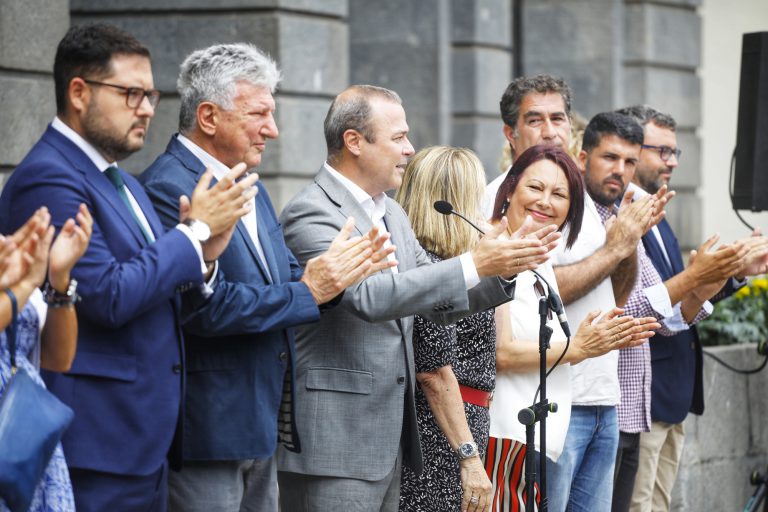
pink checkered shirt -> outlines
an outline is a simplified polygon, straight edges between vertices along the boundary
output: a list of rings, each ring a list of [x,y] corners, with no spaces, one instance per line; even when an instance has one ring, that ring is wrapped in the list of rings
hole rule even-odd
[[[619,426],[620,431],[628,433],[646,432],[650,430],[651,418],[651,368],[650,349],[647,342],[639,346],[619,350],[618,374],[621,393],[621,400],[617,409]],[[635,285],[624,308],[625,314],[637,317],[655,317],[662,326],[657,332],[667,336],[676,333],[666,327],[664,323],[665,316],[654,309],[644,290],[663,283],[661,278],[647,254],[641,241],[637,246],[638,274]],[[616,207],[606,207],[596,203],[596,208],[603,222],[616,213]],[[702,309],[698,315],[706,314]]]

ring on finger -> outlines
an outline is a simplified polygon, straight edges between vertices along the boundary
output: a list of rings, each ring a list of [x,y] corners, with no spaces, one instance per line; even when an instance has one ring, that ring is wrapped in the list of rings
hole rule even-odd
[[[476,496],[472,496],[469,501],[471,502],[469,503],[477,504],[479,502],[479,498]]]

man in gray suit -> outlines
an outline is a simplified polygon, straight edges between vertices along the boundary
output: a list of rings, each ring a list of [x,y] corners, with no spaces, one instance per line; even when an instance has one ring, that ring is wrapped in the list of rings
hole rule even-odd
[[[414,410],[414,371],[411,315],[420,314],[442,323],[452,323],[462,316],[506,302],[514,295],[514,283],[496,276],[511,277],[544,261],[559,237],[553,225],[532,234],[516,233],[510,238],[500,236],[506,229],[505,221],[489,233],[472,252],[432,265],[415,237],[404,211],[384,193],[400,185],[407,159],[415,152],[407,137],[408,127],[399,95],[389,90],[372,86],[353,86],[342,92],[331,105],[324,125],[329,157],[313,182],[287,204],[281,216],[287,244],[301,263],[325,251],[348,216],[354,216],[361,234],[378,225],[389,233],[396,248],[397,267],[378,273],[347,289],[339,305],[314,324],[296,329],[297,350],[295,391],[297,423],[302,439],[302,453],[278,451],[281,509],[292,512],[340,510],[369,511],[397,511],[401,462],[420,472],[421,456]],[[461,444],[459,457],[478,456],[472,438]]]

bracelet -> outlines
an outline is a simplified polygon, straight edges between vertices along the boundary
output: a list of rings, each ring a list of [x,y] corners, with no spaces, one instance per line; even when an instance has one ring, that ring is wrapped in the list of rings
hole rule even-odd
[[[71,279],[68,287],[65,293],[58,292],[48,281],[45,284],[43,292],[45,301],[49,307],[55,308],[73,305],[79,301],[80,297],[76,292],[78,283],[75,279]]]

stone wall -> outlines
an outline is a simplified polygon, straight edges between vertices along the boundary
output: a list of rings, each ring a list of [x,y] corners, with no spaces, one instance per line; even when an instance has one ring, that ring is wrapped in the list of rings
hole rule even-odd
[[[502,92],[513,76],[513,51],[522,56],[518,65],[525,74],[547,72],[564,76],[574,88],[574,109],[586,117],[631,103],[647,103],[672,113],[680,123],[679,137],[684,156],[672,182],[679,194],[669,207],[669,217],[685,248],[697,246],[700,240],[699,162],[700,84],[695,71],[699,65],[700,31],[699,0],[541,0],[521,3],[520,33],[513,34],[514,0],[392,0],[384,3],[363,0],[66,0],[0,0],[0,104],[4,121],[0,126],[0,173],[12,170],[54,114],[50,71],[56,43],[71,22],[108,21],[131,31],[152,50],[155,84],[164,93],[144,149],[125,161],[124,167],[138,174],[162,151],[177,125],[178,103],[174,85],[180,62],[191,50],[218,42],[251,41],[273,54],[284,72],[284,79],[277,95],[277,120],[282,136],[269,144],[260,173],[278,209],[315,173],[325,156],[322,121],[333,96],[350,83],[372,83],[393,88],[403,96],[415,148],[441,143],[469,147],[479,154],[489,178],[496,177],[503,139],[497,105]],[[520,41],[520,48],[513,48],[513,38]]]
[[[765,475],[768,466],[768,367],[753,375],[739,375],[725,368],[705,355],[704,362],[705,412],[703,416],[689,415],[685,422],[686,441],[677,483],[673,491],[672,509],[676,511],[711,511],[742,510],[755,488],[749,484],[750,473],[756,469]],[[712,347],[705,349],[716,355],[732,366],[741,369],[756,368],[764,359],[757,355],[755,344],[736,346]]]
[[[284,77],[277,98],[276,122],[281,133],[279,139],[269,143],[259,173],[277,207],[285,203],[317,170],[326,156],[321,124],[331,99],[349,83],[347,0],[222,0],[215,2],[198,0],[72,0],[72,22],[105,21],[127,29],[147,45],[152,53],[155,84],[163,93],[145,148],[128,159],[123,167],[139,174],[163,151],[170,137],[177,130],[179,103],[175,85],[180,63],[191,51],[217,43],[252,42],[272,55],[278,62]]]
[[[4,183],[6,176],[21,160],[54,116],[56,111],[53,87],[52,70],[56,46],[69,27],[69,0],[0,0],[0,117],[0,177]]]

